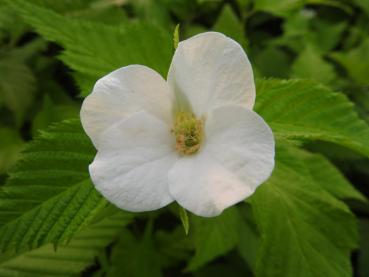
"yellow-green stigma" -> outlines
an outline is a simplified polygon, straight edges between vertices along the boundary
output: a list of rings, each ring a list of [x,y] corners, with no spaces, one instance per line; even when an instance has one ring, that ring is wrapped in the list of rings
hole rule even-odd
[[[175,136],[176,142],[176,149],[180,154],[185,155],[190,155],[196,153],[200,149],[201,143],[203,139],[203,120],[197,119],[193,113],[185,112],[177,112],[175,115],[175,119],[174,126],[172,130]]]

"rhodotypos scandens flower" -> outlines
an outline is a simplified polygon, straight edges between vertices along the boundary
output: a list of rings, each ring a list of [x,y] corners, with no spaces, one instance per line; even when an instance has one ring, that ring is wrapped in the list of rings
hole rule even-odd
[[[84,101],[81,111],[81,118],[83,126],[98,151],[93,163],[89,167],[91,178],[97,189],[110,201],[120,208],[131,211],[146,211],[158,209],[176,200],[184,208],[200,216],[214,216],[219,214],[226,208],[250,196],[260,184],[270,176],[274,166],[274,139],[271,130],[261,117],[252,111],[255,99],[255,87],[251,65],[245,53],[238,43],[222,34],[208,31],[181,42],[175,52],[166,81],[158,73],[147,67],[140,65],[131,65],[116,70],[97,81],[92,92]]]

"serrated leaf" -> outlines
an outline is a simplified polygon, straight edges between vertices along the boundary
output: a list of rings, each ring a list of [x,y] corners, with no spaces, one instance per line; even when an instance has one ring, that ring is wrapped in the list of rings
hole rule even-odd
[[[345,205],[319,187],[298,159],[286,148],[277,148],[277,162],[276,167],[271,178],[257,190],[251,199],[256,222],[261,233],[261,243],[256,268],[256,276],[292,277],[299,276],[351,276],[352,272],[350,260],[350,252],[357,246],[357,232],[354,216]]]
[[[64,62],[78,73],[77,80],[83,91],[82,94],[87,95],[98,78],[120,67],[132,64],[142,64],[154,69],[166,77],[172,55],[172,40],[170,34],[155,26],[147,23],[140,22],[132,23],[116,26],[111,26],[90,22],[75,20],[64,17],[50,10],[45,9],[21,0],[8,1],[10,7],[14,8],[25,21],[31,25],[43,36],[47,39],[61,44],[65,49],[60,57]]]
[[[186,270],[193,271],[199,268],[215,258],[225,254],[233,248],[235,247],[239,239],[239,230],[241,219],[237,208],[233,207],[228,209],[227,209],[219,216],[212,218],[204,218],[193,216],[191,223],[195,248],[195,255],[189,262]]]
[[[94,156],[95,151],[89,139],[82,130],[78,120],[74,121],[61,123],[43,133],[26,148],[21,159],[10,172],[10,176],[5,185],[0,188],[0,262],[30,249],[36,248],[48,243],[53,243],[57,244],[68,239],[83,228],[106,203],[90,182],[87,168]]]
[[[133,215],[120,211],[113,215],[104,219],[97,223],[93,224],[73,237],[67,245],[58,246],[55,251],[53,244],[48,244],[37,249],[33,250],[0,265],[0,276],[4,277],[19,276],[37,277],[42,276],[46,276],[50,277],[57,276],[74,276],[78,274],[88,266],[94,263],[95,259],[103,250],[106,246],[114,240],[121,229],[131,221]]]
[[[343,94],[333,92],[329,89],[312,81],[298,80],[259,80],[257,83],[257,94],[255,110],[268,122],[273,130],[274,134],[277,138],[285,138],[291,140],[320,140],[335,143],[349,148],[369,157],[369,127],[356,113],[351,102]]]

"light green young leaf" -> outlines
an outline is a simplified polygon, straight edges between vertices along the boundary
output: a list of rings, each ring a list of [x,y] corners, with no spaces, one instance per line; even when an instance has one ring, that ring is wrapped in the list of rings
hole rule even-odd
[[[331,57],[345,68],[349,76],[360,85],[366,86],[369,85],[369,80],[368,76],[369,68],[369,38],[361,43],[357,48],[352,49],[348,52],[344,53],[345,52],[336,52],[331,54]]]
[[[257,191],[251,198],[251,202],[256,220],[261,234],[261,244],[259,250],[259,255],[256,266],[256,276],[268,277],[323,276],[352,276],[350,253],[357,245],[357,232],[354,216],[344,204],[326,192],[315,183],[313,179],[307,172],[302,163],[286,148],[278,147],[277,152],[277,160],[276,167],[271,178],[263,185]]]
[[[353,104],[342,94],[333,92],[329,89],[312,81],[298,80],[261,80],[257,82],[257,94],[255,110],[269,123],[276,137],[292,140],[320,140],[335,143],[349,148],[369,157],[369,127],[363,120],[359,118],[353,107]]]
[[[115,26],[109,26],[91,22],[81,21],[66,18],[52,11],[31,4],[27,1],[21,0],[12,0],[7,3],[22,16],[26,22],[33,26],[39,33],[47,39],[61,44],[65,49],[61,56],[62,61],[64,62],[78,73],[77,80],[83,91],[82,94],[87,95],[98,78],[118,68],[131,64],[141,64],[152,68],[162,74],[162,76],[166,76],[172,56],[172,39],[170,34],[155,26],[147,23],[138,22]]]
[[[179,213],[182,224],[186,235],[188,235],[190,226],[189,220],[187,212],[183,207],[179,206]]]
[[[180,25],[178,24],[177,24],[174,31],[173,38],[173,45],[175,50],[178,46],[180,40],[179,35],[179,29]]]
[[[61,123],[43,133],[31,143],[27,147],[21,159],[10,172],[10,176],[5,185],[0,188],[0,261],[3,261],[30,249],[36,248],[48,243],[59,243],[67,240],[77,232],[84,228],[101,209],[107,205],[105,201],[90,182],[87,168],[94,156],[95,151],[89,139],[82,130],[79,121]]]
[[[232,38],[242,45],[244,47],[246,47],[246,41],[244,33],[244,31],[242,23],[235,14],[230,6],[228,4],[223,7],[222,11],[213,27],[214,30],[223,33],[228,36]]]
[[[239,229],[242,219],[236,207],[233,207],[226,210],[219,216],[212,218],[204,218],[193,216],[191,223],[192,231],[195,247],[195,255],[189,262],[186,270],[192,271],[196,270],[215,258],[225,254],[237,245],[239,238]]]
[[[311,47],[307,46],[304,51],[302,51],[294,62],[292,66],[292,74],[294,77],[314,80],[324,84],[330,84],[334,80],[336,76],[335,74],[334,67],[323,59],[321,55],[315,50]]]
[[[133,215],[120,211],[113,215],[104,219],[97,223],[93,224],[81,232],[75,235],[67,245],[61,245],[55,250],[53,244],[48,244],[37,249],[33,250],[6,262],[0,265],[0,276],[6,277],[17,276],[22,276],[35,277],[46,276],[50,277],[57,276],[75,276],[83,271],[85,268],[94,263],[95,259],[104,249],[107,245],[113,241],[120,230],[131,221]]]

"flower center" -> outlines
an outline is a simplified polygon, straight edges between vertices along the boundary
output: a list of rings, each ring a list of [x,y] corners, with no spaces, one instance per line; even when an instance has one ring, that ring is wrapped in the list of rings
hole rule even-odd
[[[175,136],[176,142],[176,149],[180,154],[185,155],[190,155],[196,153],[200,149],[201,143],[203,139],[203,120],[197,119],[193,113],[185,112],[181,111],[176,113],[175,118],[174,126],[172,130]]]

